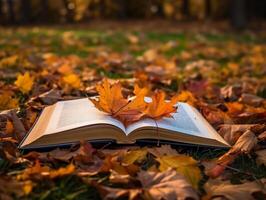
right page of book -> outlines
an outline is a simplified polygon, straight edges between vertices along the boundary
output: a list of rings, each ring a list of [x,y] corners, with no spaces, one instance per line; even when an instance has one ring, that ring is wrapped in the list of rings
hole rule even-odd
[[[221,142],[226,144],[226,143],[223,139],[212,127],[202,116],[196,109],[186,103],[178,103],[177,106],[177,112],[172,114],[172,118],[164,118],[160,120],[146,119],[140,121],[130,125],[126,128],[126,133],[129,134],[135,130],[138,129],[148,127],[156,127],[169,130],[176,132],[179,132],[194,136],[195,136],[212,139],[217,140]]]

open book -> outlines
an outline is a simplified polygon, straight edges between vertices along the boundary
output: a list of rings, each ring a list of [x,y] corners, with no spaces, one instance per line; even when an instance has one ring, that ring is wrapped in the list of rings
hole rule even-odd
[[[107,114],[98,110],[88,98],[58,102],[55,104],[45,108],[32,129],[20,144],[20,148],[36,148],[73,143],[83,140],[95,141],[100,140],[116,140],[117,143],[124,144],[128,144],[136,142],[136,140],[150,139],[157,140],[164,140],[174,142],[179,142],[191,144],[196,144],[210,146],[225,147],[229,146],[223,139],[202,116],[195,108],[185,103],[177,103],[178,108],[177,112],[173,114],[171,118],[165,118],[156,121],[152,119],[147,118],[134,123],[126,127],[119,121]]]

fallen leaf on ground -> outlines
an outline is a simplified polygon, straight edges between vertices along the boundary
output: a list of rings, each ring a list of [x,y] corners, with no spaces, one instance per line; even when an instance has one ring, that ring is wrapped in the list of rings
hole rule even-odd
[[[54,89],[52,89],[42,94],[37,97],[39,99],[46,105],[50,105],[56,103],[57,101],[62,99],[62,92],[60,90]]]
[[[141,193],[141,190],[139,189],[130,189],[118,188],[114,188],[103,186],[99,186],[97,187],[101,195],[104,200],[110,200],[117,199],[125,197],[127,197],[128,200],[137,200],[137,199]]]
[[[0,94],[0,111],[2,110],[6,110],[16,108],[18,107],[19,103],[17,99],[13,97],[12,96],[10,92],[6,92],[6,91],[2,94]]]
[[[230,181],[213,180],[209,180],[204,186],[204,188],[207,194],[203,199],[206,200],[210,200],[220,198],[220,199],[233,200],[243,199],[248,200],[256,200],[259,192],[262,195],[258,195],[263,198],[262,199],[266,198],[265,182],[265,178],[264,180],[259,180],[257,183],[256,181],[239,184],[234,185],[230,183]]]
[[[14,194],[18,196],[19,197],[21,197],[30,193],[32,190],[35,184],[30,181],[25,181],[19,182],[15,179],[11,177],[5,176],[0,176],[0,186],[1,184],[0,191],[0,199],[6,200],[10,200],[14,199],[13,197]]]
[[[266,149],[261,149],[263,150],[259,150],[255,152],[257,156],[256,159],[256,161],[258,165],[262,165],[266,166]]]
[[[147,154],[147,149],[143,148],[142,149],[134,150],[129,151],[124,157],[123,155],[123,160],[121,161],[125,164],[130,165],[128,164],[133,164],[135,162],[139,162],[145,159]]]
[[[226,154],[223,155],[217,160],[215,165],[205,173],[212,178],[215,178],[222,174],[228,165],[232,163],[237,157],[238,156],[243,153],[249,153],[257,144],[258,140],[256,136],[252,131],[248,130],[241,135],[237,141]]]
[[[25,127],[24,126],[20,119],[18,117],[15,110],[8,110],[6,111],[2,111],[0,114],[0,116],[5,117],[12,122],[13,130],[15,131],[13,131],[15,135],[14,137],[20,141],[23,139],[26,133]]]
[[[169,169],[170,168],[174,169],[181,174],[185,176],[188,181],[192,184],[194,188],[197,188],[200,180],[202,178],[200,169],[199,169],[197,161],[195,160],[191,157],[183,155],[176,155],[172,156],[163,156],[156,159],[160,164],[159,169],[161,171],[165,171]]]
[[[196,192],[193,188],[187,181],[185,177],[178,173],[174,170],[168,170],[160,173],[150,172],[141,171],[138,175],[138,178],[140,181],[142,185],[144,193],[144,197],[147,199],[159,200],[163,199],[172,200],[183,200],[188,199],[195,200],[199,199],[199,198]]]
[[[243,95],[242,93],[240,100],[242,103],[254,106],[260,106],[265,100],[262,98],[252,94],[248,94],[244,93]]]
[[[178,152],[169,145],[161,145],[163,146],[159,147],[148,148],[148,152],[155,156],[155,157],[159,158],[165,156],[172,156],[179,155]]]
[[[72,163],[70,164],[65,167],[60,167],[60,168],[55,170],[51,170],[48,175],[49,175],[49,177],[53,179],[54,178],[55,178],[68,175],[72,174],[75,170],[75,167]]]
[[[21,180],[23,181],[27,180],[36,179],[38,180],[42,178],[43,177],[48,177],[52,179],[59,177],[68,175],[74,173],[75,169],[75,167],[72,163],[68,165],[65,167],[61,167],[58,169],[51,169],[50,167],[46,166],[41,166],[40,162],[37,160],[33,166],[31,167],[26,168],[22,173],[17,175],[17,180]]]
[[[75,89],[80,89],[80,88],[82,84],[80,79],[77,74],[72,73],[72,74],[65,75],[63,78],[64,83],[65,83],[71,87]]]
[[[250,128],[256,126],[253,124],[224,124],[219,127],[219,133],[229,144],[233,145],[238,139],[246,130],[250,130]]]
[[[34,82],[34,77],[30,76],[30,74],[31,73],[27,72],[24,74],[19,74],[16,81],[15,80],[15,84],[19,89],[22,93],[26,93],[30,92],[33,86]]]
[[[248,153],[256,146],[258,141],[256,136],[252,131],[248,130],[241,135],[235,144],[230,150],[229,152],[233,153],[236,152]]]

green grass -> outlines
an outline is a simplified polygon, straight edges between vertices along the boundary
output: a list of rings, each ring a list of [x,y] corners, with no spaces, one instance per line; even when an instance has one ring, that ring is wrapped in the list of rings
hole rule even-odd
[[[153,48],[155,44],[165,44],[168,42],[176,42],[178,45],[164,52],[167,57],[177,55],[181,52],[186,49],[188,42],[199,41],[199,36],[210,43],[221,43],[233,40],[242,43],[265,43],[266,39],[255,37],[249,34],[243,34],[239,35],[238,33],[233,34],[231,33],[219,34],[207,33],[203,33],[196,35],[188,32],[170,33],[146,32],[142,33],[137,31],[131,32],[130,30],[125,32],[117,31],[106,31],[106,32],[94,30],[76,30],[64,28],[56,28],[52,29],[44,28],[38,29],[27,29],[29,30],[21,29],[6,32],[1,31],[0,36],[4,41],[0,41],[0,49],[8,49],[6,48],[14,49],[29,46],[44,46],[43,51],[49,51],[61,55],[75,54],[81,57],[86,57],[88,54],[88,48],[96,48],[99,46],[103,46],[117,52],[122,52],[129,51],[132,55],[137,56],[141,55],[147,48]],[[139,41],[140,50],[136,51],[134,50],[130,51],[129,48],[130,43],[125,35],[130,33],[139,36],[144,36],[144,40]],[[82,43],[82,48],[75,44],[72,46],[66,46],[63,42],[63,36],[65,32],[70,32],[76,40]],[[13,39],[19,40],[21,43],[12,43]],[[219,62],[225,62],[223,59]]]

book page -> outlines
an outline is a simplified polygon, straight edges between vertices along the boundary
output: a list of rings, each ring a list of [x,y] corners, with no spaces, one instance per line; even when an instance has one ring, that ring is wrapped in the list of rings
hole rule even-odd
[[[98,110],[88,98],[73,100],[58,102],[55,109],[50,121],[49,125],[45,132],[46,134],[68,130],[84,126],[93,125],[105,124],[109,124],[115,126],[119,128],[125,132],[125,128],[123,124],[119,121],[113,118],[107,114]]]
[[[172,114],[172,118],[164,118],[160,120],[156,120],[156,122],[152,119],[145,119],[128,126],[126,129],[127,136],[131,132],[137,129],[145,127],[152,127],[165,129],[170,130],[176,132],[180,132],[196,136],[205,137],[209,137],[208,133],[204,132],[201,131],[199,127],[195,124],[195,120],[198,120],[199,124],[201,120],[195,118],[198,117],[196,116],[192,116],[195,117],[193,120],[191,113],[189,113],[187,108],[188,104],[184,103],[178,103],[177,106],[177,112]]]

